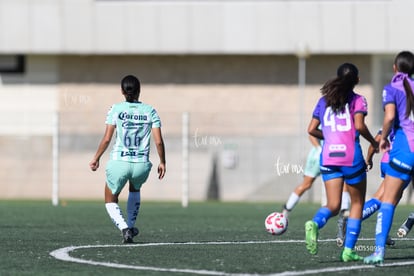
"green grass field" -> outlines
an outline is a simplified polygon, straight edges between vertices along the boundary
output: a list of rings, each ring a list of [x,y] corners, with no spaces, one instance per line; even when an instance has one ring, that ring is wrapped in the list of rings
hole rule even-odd
[[[0,253],[0,275],[250,275],[254,274],[289,275],[330,274],[353,275],[411,275],[414,267],[414,233],[410,233],[407,240],[397,239],[394,247],[387,250],[385,266],[379,267],[365,265],[361,262],[355,263],[343,263],[339,261],[340,250],[334,242],[336,231],[336,218],[331,219],[320,232],[320,249],[317,256],[310,256],[307,252],[303,241],[304,235],[304,222],[312,217],[319,206],[315,204],[300,203],[290,216],[288,231],[281,236],[271,236],[264,231],[264,219],[274,208],[280,208],[281,204],[251,203],[221,203],[217,202],[199,203],[191,202],[188,208],[182,208],[179,203],[167,203],[143,202],[137,224],[141,232],[133,245],[121,245],[121,236],[108,217],[103,204],[99,202],[90,202],[68,201],[63,206],[53,207],[49,201],[0,201],[1,248]],[[361,238],[357,245],[362,256],[370,255],[374,242],[375,217],[364,222]],[[394,225],[391,234],[395,236],[396,229],[407,215],[414,207],[402,205],[397,208]],[[76,261],[86,262],[81,263],[58,260],[49,253],[60,248]],[[62,249],[74,245],[73,251],[68,252]],[[123,209],[126,203],[120,202]]]

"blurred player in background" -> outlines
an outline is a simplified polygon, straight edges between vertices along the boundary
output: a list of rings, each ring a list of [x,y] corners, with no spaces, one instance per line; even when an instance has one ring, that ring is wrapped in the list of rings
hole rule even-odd
[[[414,157],[414,81],[411,77],[414,70],[414,56],[411,52],[403,51],[398,54],[395,59],[393,65],[394,75],[390,83],[384,87],[382,98],[384,110],[384,117],[380,145],[381,152],[389,151],[390,159],[385,173],[383,198],[378,212],[376,229],[375,244],[375,250],[373,254],[364,258],[364,262],[370,264],[380,264],[384,262],[386,240],[391,227],[396,206],[406,185],[407,181],[410,181],[413,173]],[[394,140],[389,142],[389,136],[394,130]]]
[[[403,238],[407,236],[407,235],[411,230],[414,224],[414,212],[411,212],[407,218],[399,228],[397,232],[397,236],[401,238]]]
[[[303,180],[294,190],[291,194],[286,202],[283,207],[283,214],[287,217],[299,201],[302,195],[311,188],[314,182],[320,174],[320,159],[321,147],[320,140],[312,136],[309,136],[309,139],[312,145],[312,147],[308,154],[305,165],[304,172]]]
[[[354,250],[361,228],[362,209],[364,204],[366,191],[366,166],[359,140],[359,135],[363,136],[374,148],[378,148],[378,143],[371,134],[365,123],[365,117],[367,113],[367,104],[364,97],[355,93],[353,88],[359,83],[359,72],[355,65],[348,63],[343,63],[337,70],[337,77],[325,83],[321,89],[322,95],[315,108],[308,129],[309,134],[324,140],[321,157],[321,172],[327,195],[327,204],[319,209],[312,220],[306,222],[305,226],[306,238],[306,248],[312,254],[318,254],[318,233],[331,217],[339,214],[344,183],[348,184],[348,189],[351,199],[351,206],[346,228],[346,234],[344,248],[341,255],[341,260],[345,262],[363,260],[361,256],[357,255]]]
[[[322,150],[321,145],[321,140],[313,136],[309,136],[309,139],[312,145],[312,147],[308,154],[304,170],[304,174],[302,183],[295,187],[294,191],[291,194],[286,202],[283,207],[283,212],[284,216],[288,217],[290,213],[299,201],[303,194],[311,188],[312,188],[313,184],[320,174],[320,155]],[[342,196],[340,215],[338,219],[337,244],[340,246],[342,246],[344,240],[346,220],[349,213],[350,197],[345,185]]]
[[[93,172],[99,168],[100,159],[110,143],[115,131],[116,133],[116,141],[111,152],[106,168],[105,206],[109,216],[119,230],[121,231],[124,243],[132,243],[134,236],[139,234],[138,228],[134,227],[138,214],[141,200],[140,195],[140,189],[148,177],[153,164],[149,161],[151,133],[152,134],[157,150],[160,162],[158,166],[158,176],[160,180],[164,177],[166,170],[166,164],[164,144],[161,132],[161,122],[156,110],[152,107],[139,101],[140,89],[140,82],[135,76],[129,75],[122,79],[121,84],[122,93],[125,98],[125,101],[113,105],[109,111],[106,118],[106,130],[95,155],[89,165]],[[118,204],[118,198],[120,193],[128,181],[129,183],[129,192],[127,206],[127,220],[124,219],[121,209]]]

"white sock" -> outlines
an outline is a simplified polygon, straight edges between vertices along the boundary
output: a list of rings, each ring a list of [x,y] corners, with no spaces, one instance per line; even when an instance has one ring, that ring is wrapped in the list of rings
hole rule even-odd
[[[117,203],[106,203],[105,205],[106,211],[107,209],[108,214],[113,222],[119,230],[122,230],[129,227],[127,225],[123,216],[122,211]]]
[[[134,227],[139,211],[140,205],[140,192],[129,192],[129,194],[127,204],[127,216],[128,214],[127,223],[128,227],[130,228]]]
[[[349,192],[344,192],[342,193],[341,210],[349,210],[350,206],[350,196]]]
[[[296,193],[292,192],[285,205],[286,209],[290,211],[293,209],[298,202],[300,198]]]

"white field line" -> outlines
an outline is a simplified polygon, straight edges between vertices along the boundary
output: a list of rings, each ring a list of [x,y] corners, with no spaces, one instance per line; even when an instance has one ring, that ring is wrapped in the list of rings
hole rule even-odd
[[[196,245],[223,245],[246,244],[257,244],[280,243],[304,243],[304,240],[276,240],[272,241],[246,241],[200,242],[187,242],[155,243],[111,245],[94,245],[72,246],[61,248],[50,252],[50,255],[59,260],[77,263],[115,268],[126,269],[151,271],[185,273],[205,275],[243,276],[257,276],[260,274],[250,274],[228,273],[219,271],[184,269],[168,268],[145,266],[139,266],[97,261],[81,259],[69,256],[70,252],[77,250],[95,248],[131,247],[145,247],[166,246],[173,245],[177,246]],[[287,271],[279,273],[265,274],[267,276],[305,275],[323,273],[355,270],[364,269],[371,269],[377,267],[374,265],[353,265],[355,266],[337,267],[329,267],[318,269],[291,271]],[[412,261],[386,263],[381,266],[387,267],[408,266],[414,265],[414,260]],[[324,240],[319,240],[319,242],[332,242],[336,239],[326,239]],[[362,238],[358,240],[375,240],[370,238]],[[406,238],[404,239],[397,239],[400,240],[414,240],[411,238]]]

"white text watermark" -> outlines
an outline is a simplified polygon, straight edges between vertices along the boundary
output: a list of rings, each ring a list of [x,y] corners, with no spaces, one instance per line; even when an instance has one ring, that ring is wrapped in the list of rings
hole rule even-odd
[[[303,165],[293,164],[282,162],[280,159],[280,157],[278,157],[276,162],[274,166],[275,166],[276,170],[278,176],[280,176],[288,174],[303,174],[304,172],[304,170]]]
[[[85,105],[91,102],[91,97],[88,95],[75,95],[68,93],[65,92],[64,95],[63,94],[65,106],[84,105]]]
[[[198,130],[197,128],[195,131],[195,134],[193,135],[195,146],[196,148],[201,147],[214,146],[218,146],[222,145],[222,141],[221,141],[220,137],[214,136],[204,135],[199,135]]]

